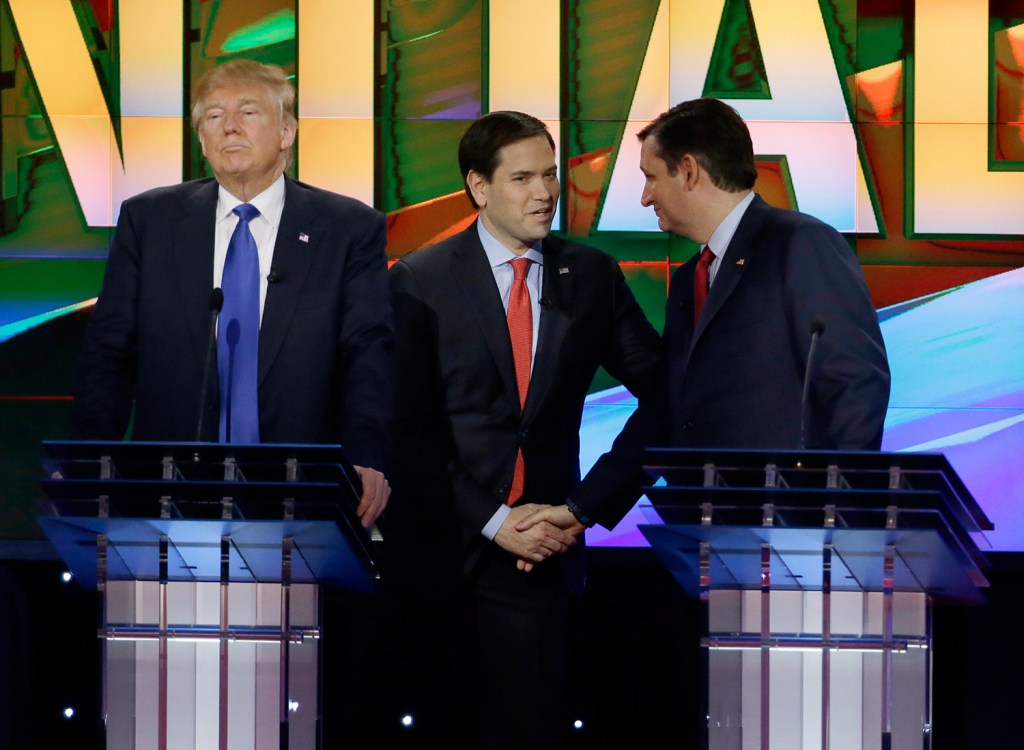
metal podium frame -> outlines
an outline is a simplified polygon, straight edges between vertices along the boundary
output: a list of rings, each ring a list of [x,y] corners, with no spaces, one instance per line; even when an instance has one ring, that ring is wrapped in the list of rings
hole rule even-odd
[[[37,520],[75,578],[98,593],[98,635],[101,658],[101,744],[109,750],[128,748],[251,747],[257,750],[321,746],[320,585],[372,592],[379,578],[372,545],[380,535],[363,529],[355,512],[360,494],[359,478],[340,445],[316,445],[44,441],[46,478],[42,479],[48,513]]]
[[[708,750],[766,750],[770,748],[916,750],[931,747],[931,618],[934,603],[981,604],[987,563],[982,550],[990,548],[984,532],[994,527],[942,454],[863,452],[658,448],[648,450],[645,467],[655,484],[645,490],[660,523],[639,526],[660,560],[688,593],[699,599],[702,622],[702,746]]]

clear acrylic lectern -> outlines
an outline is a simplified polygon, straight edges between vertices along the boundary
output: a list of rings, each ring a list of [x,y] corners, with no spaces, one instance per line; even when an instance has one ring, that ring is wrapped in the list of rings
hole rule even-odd
[[[943,455],[862,452],[653,449],[647,452],[647,470],[655,481],[646,494],[661,523],[640,526],[659,558],[688,593],[699,598],[702,622],[703,747],[712,750],[920,750],[931,747],[932,608],[935,603],[982,603],[987,531],[993,527]]]
[[[340,446],[116,442],[44,442],[48,515],[39,518],[42,528],[79,582],[98,591],[98,632],[101,655],[101,745],[109,750],[241,748],[280,750],[320,747],[320,586],[329,585],[372,592],[378,577],[373,551],[374,537],[363,529],[355,515],[359,492],[358,478]]]

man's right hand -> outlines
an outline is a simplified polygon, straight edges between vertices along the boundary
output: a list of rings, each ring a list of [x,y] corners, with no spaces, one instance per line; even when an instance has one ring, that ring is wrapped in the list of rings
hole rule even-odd
[[[549,506],[533,503],[514,507],[494,537],[494,541],[507,551],[520,559],[520,569],[528,571],[536,564],[543,561],[552,555],[562,553],[575,543],[575,537],[570,533],[549,522],[543,521],[534,524],[522,532],[516,529],[517,524],[522,520]]]

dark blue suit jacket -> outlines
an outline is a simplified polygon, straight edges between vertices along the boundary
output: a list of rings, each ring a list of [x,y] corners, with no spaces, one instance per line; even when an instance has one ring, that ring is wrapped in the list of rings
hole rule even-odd
[[[665,339],[668,348],[670,444],[683,447],[797,448],[800,437],[802,391],[814,321],[825,325],[817,347],[810,377],[807,448],[852,450],[879,450],[889,396],[890,376],[878,319],[857,260],[847,241],[829,225],[796,211],[773,208],[756,195],[740,222],[718,270],[699,322],[693,324],[693,280],[696,258],[683,265],[673,276],[666,311]]]
[[[355,200],[286,179],[284,206],[272,262],[279,281],[269,286],[259,336],[259,400],[261,439],[265,442],[342,443],[354,464],[385,470],[389,460],[389,423],[392,412],[390,353],[393,333],[387,285],[384,218],[379,212]],[[194,441],[200,416],[200,389],[209,336],[217,182],[206,179],[148,191],[124,202],[115,231],[102,291],[88,322],[74,387],[73,434],[79,439],[122,439],[134,408],[134,440]],[[215,361],[203,415],[202,440],[217,440],[218,391]]]

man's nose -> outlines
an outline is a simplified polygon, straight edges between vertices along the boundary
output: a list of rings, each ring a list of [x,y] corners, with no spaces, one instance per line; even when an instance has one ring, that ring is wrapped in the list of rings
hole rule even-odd
[[[239,132],[240,128],[240,116],[235,113],[226,113],[222,122],[225,132]]]
[[[547,201],[551,199],[554,192],[558,190],[558,185],[557,180],[549,182],[544,179],[537,179],[532,182],[532,197],[538,200]]]

